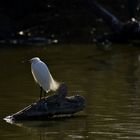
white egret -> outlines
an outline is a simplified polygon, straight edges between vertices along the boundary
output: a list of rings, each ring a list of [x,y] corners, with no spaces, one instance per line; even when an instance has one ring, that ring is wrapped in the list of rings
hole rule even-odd
[[[39,59],[41,58],[35,57],[31,59],[30,58],[31,67],[31,71],[33,76],[36,83],[39,84],[41,90],[40,91],[40,100],[42,96],[42,88],[45,92],[44,97],[45,99],[46,92],[47,94],[50,90],[54,91],[59,87],[59,83],[54,80],[47,66],[44,62]]]

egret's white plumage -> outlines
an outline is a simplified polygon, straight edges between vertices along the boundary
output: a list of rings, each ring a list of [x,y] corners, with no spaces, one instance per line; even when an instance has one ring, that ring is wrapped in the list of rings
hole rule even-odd
[[[46,91],[46,93],[50,91],[51,90],[55,91],[58,87],[59,85],[59,83],[55,81],[50,73],[50,72],[46,64],[37,57],[35,57],[30,60],[31,64],[31,71],[33,75],[34,79],[36,82],[37,83],[38,83],[41,88],[43,88],[44,91]]]

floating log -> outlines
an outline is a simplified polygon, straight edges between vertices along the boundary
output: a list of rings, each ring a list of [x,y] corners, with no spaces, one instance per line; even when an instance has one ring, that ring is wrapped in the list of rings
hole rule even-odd
[[[67,86],[65,84],[61,84],[59,88],[54,95],[49,96],[38,101],[28,106],[16,113],[10,116],[8,116],[3,120],[10,121],[29,120],[46,119],[51,118],[57,115],[61,115],[59,116],[66,115],[71,115],[75,113],[83,110],[85,106],[85,101],[84,97],[78,95],[67,97],[66,95],[68,94],[67,90]]]

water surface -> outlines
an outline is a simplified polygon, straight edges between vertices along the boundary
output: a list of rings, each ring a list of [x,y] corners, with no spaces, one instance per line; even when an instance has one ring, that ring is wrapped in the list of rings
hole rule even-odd
[[[55,46],[48,46],[32,48],[4,48],[0,50],[0,109],[0,139],[5,140],[16,139],[20,140],[24,139],[29,140],[71,140],[80,139],[103,140],[115,139],[124,140],[136,140],[140,139],[140,56],[140,49],[139,47],[124,45],[123,46],[115,45],[108,48],[91,45],[57,45]],[[67,84],[69,91],[69,95],[73,95],[78,94],[84,96],[86,99],[87,105],[83,112],[76,114],[75,117],[69,118],[63,118],[48,121],[27,121],[19,122],[16,124],[9,124],[2,120],[6,116],[16,112],[35,101],[39,98],[39,89],[33,80],[30,70],[30,64],[22,62],[35,56],[40,57],[43,61],[47,63],[53,76],[57,81],[64,82]]]

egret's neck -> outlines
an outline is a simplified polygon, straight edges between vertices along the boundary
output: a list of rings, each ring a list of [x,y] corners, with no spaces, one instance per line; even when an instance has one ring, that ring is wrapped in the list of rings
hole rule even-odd
[[[39,60],[35,60],[31,62],[33,63],[31,64],[35,64],[41,61]]]

